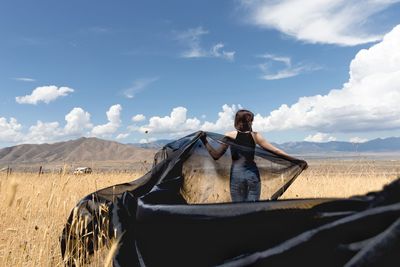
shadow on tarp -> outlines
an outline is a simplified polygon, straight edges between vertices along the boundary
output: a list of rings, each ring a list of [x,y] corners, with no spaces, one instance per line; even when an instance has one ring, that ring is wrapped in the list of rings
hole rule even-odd
[[[346,199],[311,199],[277,200],[308,164],[302,160],[280,156],[272,152],[256,148],[255,157],[263,185],[261,202],[231,203],[228,193],[221,197],[221,188],[229,186],[230,150],[218,161],[212,160],[199,139],[202,132],[196,132],[169,144],[156,153],[152,170],[133,182],[112,186],[93,193],[82,199],[73,210],[70,215],[61,236],[61,250],[65,264],[71,266],[90,261],[90,255],[103,244],[108,245],[112,237],[118,240],[118,247],[113,260],[114,266],[289,266],[297,265],[322,266],[363,266],[391,264],[395,254],[389,252],[399,248],[399,237],[394,234],[398,228],[396,222],[400,214],[400,186],[397,180],[383,191]],[[208,142],[215,147],[223,143],[235,146],[231,139],[212,133],[207,133]],[[196,192],[196,180],[198,184],[207,183],[204,191]],[[194,185],[187,190],[187,183]],[[207,204],[193,204],[207,201]],[[207,198],[202,197],[207,190]],[[384,251],[378,246],[385,246]]]

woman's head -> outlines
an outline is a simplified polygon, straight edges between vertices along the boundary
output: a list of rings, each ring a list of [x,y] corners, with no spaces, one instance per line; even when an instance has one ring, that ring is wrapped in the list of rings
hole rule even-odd
[[[247,131],[252,131],[252,123],[254,118],[254,114],[250,111],[248,110],[242,109],[236,112],[234,126],[237,130],[244,132]]]

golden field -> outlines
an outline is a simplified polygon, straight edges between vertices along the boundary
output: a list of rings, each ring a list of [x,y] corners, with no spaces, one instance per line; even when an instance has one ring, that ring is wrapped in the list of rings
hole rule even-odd
[[[9,176],[5,173],[0,173],[0,266],[63,266],[62,262],[59,244],[59,237],[64,224],[71,210],[82,197],[98,189],[118,183],[130,181],[144,174],[139,172],[126,173],[110,172],[76,176],[71,174],[42,174],[39,178],[38,174],[28,173],[13,173]],[[384,185],[397,178],[400,173],[400,161],[390,160],[378,161],[361,159],[344,161],[334,160],[318,160],[309,161],[309,168],[301,174],[282,197],[283,198],[347,197],[381,189]],[[93,257],[91,266],[104,266],[107,251],[105,250]],[[197,192],[202,192],[201,187]],[[227,187],[223,192],[227,192]]]

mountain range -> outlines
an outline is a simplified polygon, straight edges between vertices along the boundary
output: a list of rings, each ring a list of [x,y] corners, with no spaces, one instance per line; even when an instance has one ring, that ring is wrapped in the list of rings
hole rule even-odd
[[[346,152],[360,153],[364,153],[400,152],[400,137],[392,137],[383,139],[381,138],[371,140],[363,143],[357,143],[338,141],[332,141],[323,143],[302,141],[300,142],[289,142],[281,144],[275,144],[286,152],[296,154],[319,153]]]
[[[153,159],[154,151],[150,149],[145,149],[112,141],[105,140],[97,138],[87,138],[83,137],[78,139],[50,144],[24,144],[0,149],[0,163],[4,164],[29,163],[69,162],[108,161],[139,161]]]
[[[288,153],[293,154],[299,154],[322,153],[324,154],[329,153],[339,152],[348,153],[362,153],[364,152],[369,153],[392,152],[400,152],[400,137],[390,137],[385,139],[379,138],[375,139],[362,143],[356,143],[341,141],[319,142],[313,142],[303,141],[291,142],[281,143],[283,144],[271,143],[275,146],[278,147]],[[142,143],[129,144],[136,147],[145,148],[152,148],[154,149],[163,147],[166,144],[174,140],[157,140],[157,141],[141,144]]]
[[[166,144],[173,140],[160,140],[143,144],[126,144],[95,138],[87,138],[83,137],[78,139],[50,144],[24,144],[0,149],[0,164],[23,164],[38,163],[61,162],[118,161],[132,162],[151,161],[155,152]],[[358,153],[396,153],[400,154],[400,137],[391,137],[383,139],[379,138],[363,143],[357,143],[334,141],[323,143],[300,141],[302,142],[289,142],[275,145],[290,154],[305,155],[320,155]]]

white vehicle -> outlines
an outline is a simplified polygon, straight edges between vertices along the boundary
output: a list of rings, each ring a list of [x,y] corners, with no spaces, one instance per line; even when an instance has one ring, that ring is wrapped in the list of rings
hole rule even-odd
[[[89,167],[79,167],[75,169],[73,173],[74,174],[88,174],[92,173],[92,169]]]

